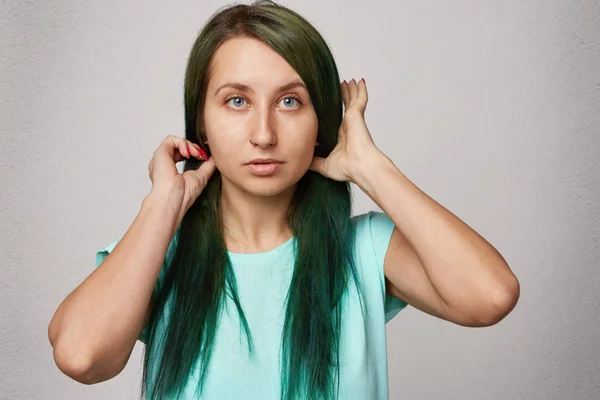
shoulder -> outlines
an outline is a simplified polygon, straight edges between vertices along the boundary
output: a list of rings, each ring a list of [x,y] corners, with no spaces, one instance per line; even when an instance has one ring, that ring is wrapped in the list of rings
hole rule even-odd
[[[356,243],[371,245],[375,258],[382,260],[385,256],[395,225],[394,223],[384,212],[371,210],[371,211],[351,217],[351,219],[355,227]]]
[[[392,220],[383,212],[373,210],[351,217],[352,222],[354,226],[356,253],[358,257],[362,262],[372,266],[376,266],[382,282],[384,277],[383,270],[384,261],[392,235],[395,226]]]

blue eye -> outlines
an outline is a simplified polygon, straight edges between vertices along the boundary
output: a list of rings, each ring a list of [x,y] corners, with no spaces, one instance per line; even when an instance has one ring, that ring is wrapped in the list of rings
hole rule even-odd
[[[285,102],[285,100],[289,100],[288,99],[296,102],[299,103],[298,99],[297,99],[294,97],[290,97],[292,96],[288,97],[287,97],[282,100],[283,101]],[[287,107],[285,108],[289,108],[291,107]],[[290,102],[286,103],[289,104],[289,103]]]
[[[246,100],[245,99],[241,97],[237,96],[235,97],[233,97],[227,100],[229,101],[226,102],[230,102],[232,100],[241,100],[242,102]],[[237,106],[241,106],[243,103],[241,105],[239,101],[237,102]],[[235,107],[233,108],[237,108],[239,107]]]
[[[225,104],[231,103],[233,109],[238,109],[242,107],[246,101],[244,97],[240,96],[233,96],[225,100]],[[296,108],[294,102],[299,105],[303,103],[297,97],[293,96],[288,96],[281,100],[285,103],[284,108],[292,109]]]

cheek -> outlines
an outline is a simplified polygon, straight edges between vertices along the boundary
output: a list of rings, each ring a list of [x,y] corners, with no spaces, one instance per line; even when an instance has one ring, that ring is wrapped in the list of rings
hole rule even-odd
[[[304,130],[298,134],[297,138],[293,141],[294,145],[294,158],[297,162],[298,167],[303,168],[308,168],[314,156],[315,150],[315,142],[317,134],[317,128],[315,125],[314,129],[308,130]]]
[[[244,137],[243,131],[244,121],[229,115],[223,110],[213,108],[209,108],[205,120],[207,135],[211,151],[217,154],[235,154]]]

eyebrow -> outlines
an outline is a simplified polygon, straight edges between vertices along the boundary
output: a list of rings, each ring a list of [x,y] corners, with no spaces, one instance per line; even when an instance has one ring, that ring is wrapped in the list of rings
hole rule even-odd
[[[244,92],[250,92],[250,93],[254,92],[253,89],[246,85],[236,82],[229,82],[231,83],[226,83],[222,85],[215,91],[214,95],[216,96],[220,90],[226,87],[230,87],[238,90]],[[307,92],[308,90],[305,84],[301,81],[294,81],[279,87],[276,91],[276,93],[279,93],[287,91],[293,88],[299,87],[304,88]]]

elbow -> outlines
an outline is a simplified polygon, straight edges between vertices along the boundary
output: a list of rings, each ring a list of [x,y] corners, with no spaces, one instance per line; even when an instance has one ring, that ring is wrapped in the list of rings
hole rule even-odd
[[[489,307],[486,307],[486,311],[480,314],[476,322],[475,326],[480,327],[486,327],[495,325],[504,319],[516,306],[520,297],[520,284],[516,277],[513,276],[510,281],[504,284],[502,289],[498,290],[496,294],[488,299],[488,303]]]
[[[487,294],[485,298],[470,302],[470,307],[464,307],[459,311],[454,312],[453,322],[464,327],[487,327],[495,325],[501,321],[515,308],[520,296],[520,285],[517,279],[513,278],[510,282],[503,285],[501,289],[497,290],[492,294]]]
[[[122,357],[111,354],[100,355],[83,349],[61,343],[61,338],[59,336],[54,347],[53,355],[55,363],[61,372],[78,382],[87,385],[91,385],[109,380],[118,375],[126,366],[131,350]]]
[[[91,385],[99,382],[92,374],[92,359],[82,352],[74,351],[65,348],[61,348],[60,344],[55,344],[53,348],[53,355],[55,363],[59,370],[72,379],[82,384]]]
[[[84,384],[88,384],[96,383],[90,378],[91,364],[91,357],[89,357],[83,352],[65,343],[61,338],[58,325],[59,323],[55,316],[51,321],[48,327],[47,333],[49,341],[53,349],[53,354],[54,362],[61,372],[73,379]]]

